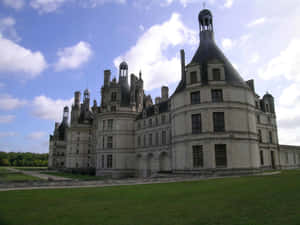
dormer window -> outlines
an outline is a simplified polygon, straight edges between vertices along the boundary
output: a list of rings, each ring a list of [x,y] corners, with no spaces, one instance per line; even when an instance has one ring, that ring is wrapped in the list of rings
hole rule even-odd
[[[198,72],[194,71],[190,73],[190,83],[193,84],[197,83],[197,73]]]
[[[221,79],[221,73],[220,69],[216,68],[214,68],[212,72],[213,72],[213,81],[220,81]]]

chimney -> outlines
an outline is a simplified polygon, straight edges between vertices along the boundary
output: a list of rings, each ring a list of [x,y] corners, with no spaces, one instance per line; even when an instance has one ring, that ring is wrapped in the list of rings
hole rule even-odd
[[[167,101],[169,96],[169,88],[167,86],[163,86],[161,89],[161,100],[163,101]]]
[[[74,104],[76,108],[80,108],[80,103],[81,95],[80,91],[76,91],[74,95],[75,99],[74,97]]]
[[[69,110],[68,106],[66,106],[64,107],[63,118],[63,123],[67,124],[68,123],[69,115]]]
[[[185,53],[183,49],[180,50],[181,60],[181,77],[182,81],[185,81],[186,76],[185,73]]]
[[[107,86],[109,86],[110,79],[111,75],[111,71],[109,70],[105,70],[104,73],[104,84],[105,88]]]
[[[160,97],[156,97],[155,100],[155,104],[159,104],[161,102],[161,98]]]

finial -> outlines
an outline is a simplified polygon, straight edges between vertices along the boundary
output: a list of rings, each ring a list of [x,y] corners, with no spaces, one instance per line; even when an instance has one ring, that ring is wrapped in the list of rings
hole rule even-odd
[[[139,79],[141,79],[142,75],[142,71],[140,69],[139,75]]]

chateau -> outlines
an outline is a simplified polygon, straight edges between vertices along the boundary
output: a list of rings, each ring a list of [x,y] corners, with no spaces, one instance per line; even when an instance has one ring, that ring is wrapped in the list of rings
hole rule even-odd
[[[101,101],[98,106],[96,99],[90,107],[90,90],[84,90],[82,103],[80,92],[75,92],[74,104],[71,109],[71,116],[69,125],[69,109],[65,106],[62,123],[55,123],[54,135],[50,135],[49,154],[49,168],[57,168],[65,170],[95,173],[98,176],[124,177],[135,176],[145,177],[158,175],[162,173],[222,175],[240,173],[251,173],[267,169],[295,168],[300,166],[300,147],[294,146],[279,145],[274,100],[271,94],[267,93],[261,98],[255,91],[254,80],[244,81],[243,79],[217,46],[214,39],[213,16],[209,10],[205,9],[199,13],[200,44],[194,56],[189,64],[185,64],[185,53],[181,49],[181,79],[174,93],[170,97],[168,87],[162,86],[161,95],[153,101],[150,95],[145,95],[142,74],[129,76],[127,62],[122,62],[119,67],[119,79],[112,79],[110,70],[104,70],[104,83],[101,89]]]

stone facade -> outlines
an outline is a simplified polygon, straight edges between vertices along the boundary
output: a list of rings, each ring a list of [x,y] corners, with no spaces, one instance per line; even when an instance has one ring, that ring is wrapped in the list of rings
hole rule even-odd
[[[96,100],[90,108],[90,94],[88,90],[84,90],[84,98],[81,104],[81,93],[76,91],[71,113],[71,125],[68,125],[68,108],[65,107],[62,124],[56,124],[54,134],[50,136],[50,142],[49,167],[88,172],[94,171],[98,176],[127,177],[132,176],[154,176],[160,173],[215,174],[250,173],[264,169],[287,168],[295,168],[300,166],[300,147],[279,145],[274,100],[271,94],[267,93],[261,98],[256,94],[254,80],[244,81],[214,42],[213,18],[211,12],[205,9],[199,13],[200,39],[200,45],[190,63],[186,65],[184,51],[181,49],[181,79],[174,93],[170,97],[168,87],[162,87],[161,96],[156,98],[154,104],[151,97],[144,94],[143,81],[141,71],[138,77],[131,73],[129,83],[128,66],[126,62],[121,63],[119,69],[119,80],[112,79],[110,70],[104,70],[104,83],[101,89],[101,102],[98,107]]]

